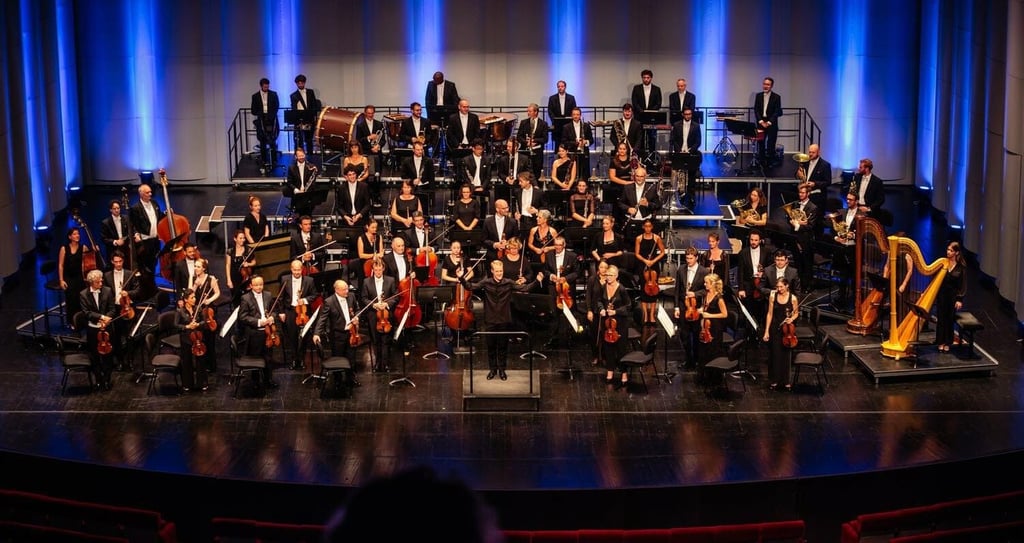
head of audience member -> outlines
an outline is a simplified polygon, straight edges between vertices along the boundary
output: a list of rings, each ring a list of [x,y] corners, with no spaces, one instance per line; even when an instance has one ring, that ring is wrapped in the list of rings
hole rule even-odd
[[[651,85],[653,78],[653,72],[649,69],[644,69],[641,73],[641,78],[643,85]]]
[[[295,77],[294,81],[298,89],[301,90],[305,89],[306,84],[307,80],[306,75],[300,74]]]

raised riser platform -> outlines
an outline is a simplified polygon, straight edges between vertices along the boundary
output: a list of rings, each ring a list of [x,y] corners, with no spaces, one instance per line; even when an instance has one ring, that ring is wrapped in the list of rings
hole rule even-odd
[[[474,370],[472,377],[472,392],[471,388],[471,379],[469,370],[463,370],[463,411],[539,411],[541,394],[540,381],[540,371],[535,369],[532,373],[532,393],[530,383],[531,370],[507,370],[508,380],[504,382],[497,377],[491,380],[486,379],[487,370]]]

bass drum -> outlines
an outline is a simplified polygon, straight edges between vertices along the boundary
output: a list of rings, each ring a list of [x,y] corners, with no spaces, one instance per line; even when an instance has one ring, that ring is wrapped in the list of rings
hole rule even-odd
[[[360,114],[353,111],[330,107],[325,107],[319,115],[314,135],[322,150],[330,150],[342,152],[347,151],[347,143],[355,138],[354,131],[356,120]]]

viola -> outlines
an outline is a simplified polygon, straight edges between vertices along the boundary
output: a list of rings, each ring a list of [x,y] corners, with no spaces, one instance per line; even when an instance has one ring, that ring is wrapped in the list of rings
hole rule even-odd
[[[612,304],[610,302],[607,307],[608,315],[605,319],[604,324],[604,341],[608,343],[614,343],[618,342],[622,335],[617,330],[617,321],[614,315]]]
[[[573,301],[568,281],[562,280],[555,286],[556,294],[556,306],[560,311],[564,307],[572,308]],[[560,275],[563,270],[560,269]]]
[[[415,278],[415,272],[411,272],[399,282],[399,291],[403,294],[408,293],[408,296],[402,296],[395,310],[395,314],[396,318],[401,319],[406,318],[406,325],[409,327],[417,326],[420,322],[422,317],[421,308],[417,305],[415,300],[416,296],[415,290],[420,285],[419,281]],[[407,263],[412,267],[412,261],[411,248],[406,253]],[[404,316],[408,314],[407,318]]]
[[[703,318],[702,327],[699,336],[699,341],[702,343],[711,343],[712,339],[711,328],[711,320],[707,318]]]
[[[781,326],[782,338],[782,345],[787,348],[792,348],[796,347],[798,340],[795,334],[795,325],[791,322],[788,321],[790,311],[787,310],[787,321],[784,321]]]
[[[385,307],[376,311],[376,329],[378,333],[388,334],[392,331],[392,326],[390,318],[390,312],[386,304]]]
[[[215,309],[211,307],[207,307],[202,310],[202,314],[204,318],[204,323],[210,331],[216,331],[218,325],[215,319]]]
[[[272,321],[264,326],[265,338],[265,347],[272,348],[280,346],[280,337],[277,332],[276,324]]]
[[[166,215],[157,225],[158,238],[165,244],[175,242],[173,246],[161,256],[160,267],[162,276],[169,281],[173,281],[173,264],[185,258],[183,249],[190,232],[189,220],[181,215],[174,212],[169,200],[167,189],[168,182],[165,168],[161,168],[159,172],[166,210]]]
[[[686,321],[696,321],[700,318],[700,314],[697,308],[697,302],[696,297],[686,297],[685,300],[686,309],[684,317]]]
[[[110,341],[110,335],[106,328],[106,324],[102,324],[97,334],[97,352],[101,355],[109,355],[112,351],[112,345]]]
[[[310,318],[308,314],[307,308],[307,304],[301,304],[296,307],[296,316],[295,321],[297,326],[303,326],[308,323]]]
[[[648,266],[643,273],[644,279],[644,293],[649,296],[658,296],[660,292],[660,288],[658,284],[658,271]]]
[[[361,342],[361,338],[359,334],[358,325],[358,320],[353,318],[349,325],[349,345],[352,347],[358,347]]]
[[[498,248],[497,251],[497,259],[500,260],[504,259],[506,252],[505,248]],[[505,237],[504,231],[502,233],[499,242],[504,247]]]
[[[120,316],[129,320],[133,320],[135,317],[135,310],[132,304],[130,297],[126,294],[121,297],[119,302],[121,307]]]
[[[759,265],[758,268],[758,275],[753,278],[753,291],[752,295],[755,300],[759,300],[762,298],[762,294],[760,290],[761,278],[760,274],[763,272],[763,267]]]
[[[205,343],[203,341],[203,332],[199,329],[194,329],[189,334],[190,340],[192,344],[191,349],[191,353],[196,357],[201,357],[205,355],[207,351]]]

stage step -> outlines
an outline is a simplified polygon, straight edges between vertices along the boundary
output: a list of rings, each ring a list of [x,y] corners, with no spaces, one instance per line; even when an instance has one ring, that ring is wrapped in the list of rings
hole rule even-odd
[[[471,375],[469,370],[463,370],[463,403],[464,411],[537,411],[540,407],[540,370],[534,369],[532,373],[532,390],[531,386],[531,370],[507,370],[508,380],[504,382],[497,377],[491,380],[486,379],[487,370],[474,370]]]

